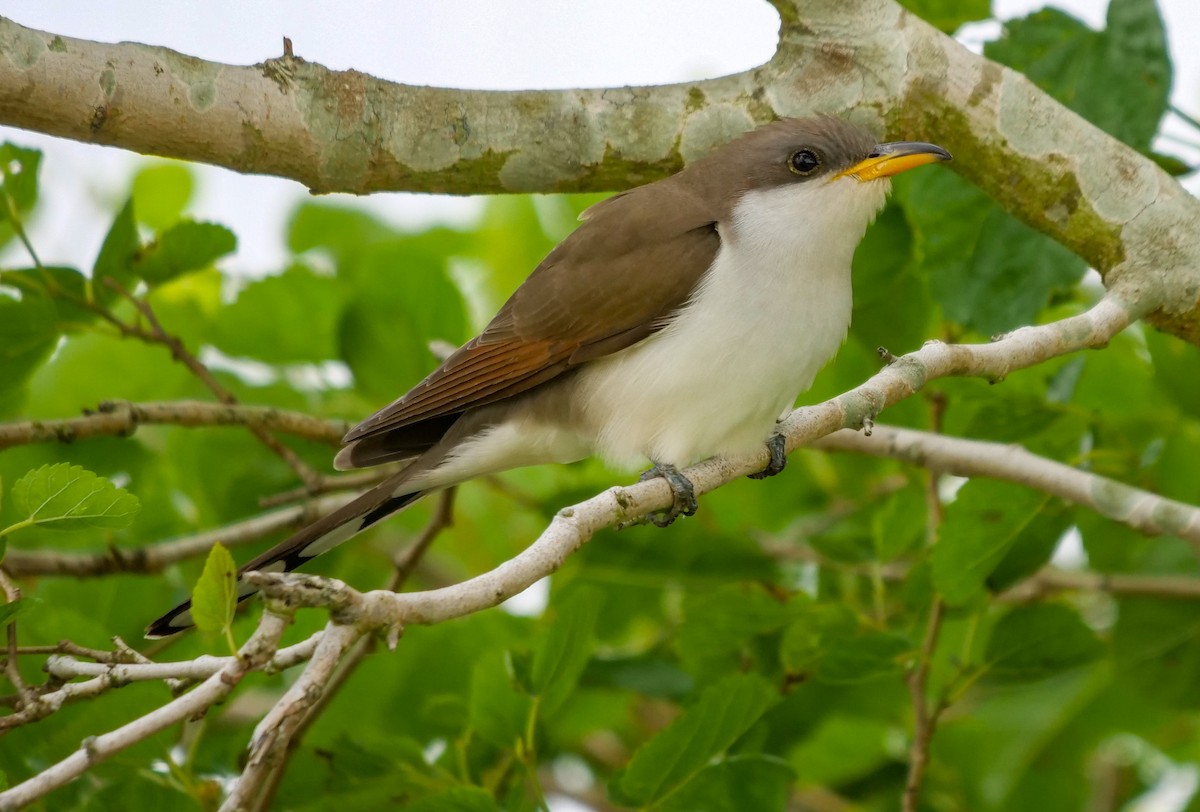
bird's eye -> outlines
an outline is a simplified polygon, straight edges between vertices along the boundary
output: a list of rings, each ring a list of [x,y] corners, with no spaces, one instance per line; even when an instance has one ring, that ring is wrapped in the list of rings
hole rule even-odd
[[[816,153],[811,150],[804,149],[792,154],[788,163],[789,169],[794,173],[803,176],[812,175],[821,165],[820,159]]]

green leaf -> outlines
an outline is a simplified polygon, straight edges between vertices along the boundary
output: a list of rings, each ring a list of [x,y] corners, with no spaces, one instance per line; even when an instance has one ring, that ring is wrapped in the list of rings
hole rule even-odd
[[[267,277],[250,283],[240,291],[235,302],[218,311],[211,341],[226,354],[235,357],[249,357],[275,364],[320,362],[338,357],[337,328],[345,293],[338,280],[317,273],[302,265],[292,265],[280,275]],[[296,325],[304,325],[304,329],[296,329]]]
[[[1104,655],[1105,647],[1083,622],[1077,613],[1063,604],[1047,603],[1019,606],[1011,610],[1000,619],[992,630],[984,658],[990,665],[989,675],[1011,679],[1034,679],[1046,677],[1093,661]]]
[[[21,598],[4,604],[0,604],[0,627],[4,626],[29,610],[34,605],[39,601],[28,598]]]
[[[1002,591],[1031,575],[1049,562],[1060,540],[1073,523],[1076,511],[1056,500],[1044,506],[1018,536],[1013,544],[986,580],[987,588],[994,592]]]
[[[187,164],[179,162],[150,164],[140,169],[133,178],[131,195],[134,200],[138,221],[156,231],[162,231],[177,223],[191,200],[194,192],[194,182],[193,175]]]
[[[0,147],[0,178],[4,192],[12,201],[17,210],[23,212],[32,208],[38,197],[38,175],[42,154],[40,150],[20,147],[10,142],[4,142]],[[7,206],[0,206],[0,219],[8,219]]]
[[[1113,648],[1118,672],[1137,692],[1167,706],[1194,709],[1200,706],[1200,694],[1195,690],[1200,681],[1200,617],[1193,602],[1144,598],[1125,598],[1120,601],[1117,622],[1113,631]]]
[[[183,221],[163,232],[156,241],[149,244],[137,258],[134,268],[136,274],[151,284],[160,284],[186,273],[207,268],[218,258],[234,251],[237,243],[235,235],[227,228],[214,223]]]
[[[1200,388],[1195,385],[1197,373],[1200,368],[1200,348],[1154,329],[1146,329],[1145,334],[1146,345],[1151,354],[1155,382],[1160,390],[1165,394],[1183,411],[1193,418],[1200,419]]]
[[[94,299],[103,302],[110,301],[119,295],[105,281],[111,280],[130,291],[136,280],[133,270],[134,259],[140,249],[140,241],[137,232],[133,198],[130,198],[116,216],[106,236],[94,265],[91,280]]]
[[[547,715],[558,708],[571,692],[588,661],[594,642],[595,627],[603,599],[603,593],[592,587],[581,587],[574,590],[550,615],[547,628],[539,638],[534,652],[529,684],[533,692],[540,697],[539,712]]]
[[[395,232],[368,212],[356,208],[312,202],[306,202],[297,207],[289,224],[287,238],[288,248],[297,254],[317,248],[324,248],[341,257],[357,252],[370,245],[392,237]]]
[[[503,652],[492,651],[477,659],[471,674],[468,717],[472,734],[482,740],[504,750],[511,750],[524,735],[532,704],[531,698],[518,690]]]
[[[60,463],[43,466],[28,473],[15,483],[12,493],[13,503],[25,515],[27,524],[63,530],[87,527],[118,529],[129,525],[140,509],[137,497],[80,466]]]
[[[853,636],[838,636],[828,641],[816,671],[816,678],[824,683],[844,685],[856,684],[900,673],[903,666],[902,658],[913,649],[911,642],[900,635],[874,630],[864,630]]]
[[[804,782],[836,787],[866,777],[890,761],[889,740],[895,733],[895,726],[887,721],[859,716],[851,707],[841,711],[837,709],[821,721],[813,733],[788,755],[789,761],[798,770]]]
[[[436,359],[428,348],[430,340],[439,339],[458,345],[464,337],[465,321],[463,298],[447,276],[443,263],[426,256],[409,252],[403,243],[380,246],[366,251],[356,271],[357,289],[344,311],[339,328],[340,353],[350,367],[360,389],[381,402],[392,400],[396,393],[416,383],[436,366]]]
[[[664,800],[657,808],[666,812],[765,812],[787,809],[787,801],[795,772],[786,761],[766,755],[737,755],[703,769],[677,792]]]
[[[1049,497],[1030,489],[1007,483],[974,478],[960,489],[954,502],[947,507],[937,543],[933,549],[931,557],[934,585],[948,604],[956,606],[965,603],[983,587],[985,581],[1012,546],[1016,539],[1048,501]]]
[[[901,5],[944,32],[952,35],[963,23],[987,19],[991,16],[991,0],[901,0]]]
[[[985,335],[1003,332],[1032,322],[1036,314],[1057,296],[1066,292],[1081,278],[1086,269],[1086,263],[1064,246],[1032,229],[998,208],[994,208],[985,221],[965,277],[959,280],[954,298],[945,303],[946,315]]]
[[[743,582],[725,585],[715,590],[696,590],[688,593],[684,606],[684,621],[679,633],[679,648],[682,661],[689,671],[701,679],[736,669],[744,663],[743,654],[756,637],[782,629],[795,614],[795,607],[771,594],[759,584]],[[804,596],[798,596],[794,605],[804,604]]]
[[[947,318],[987,336],[1033,322],[1038,312],[1058,296],[1069,290],[1087,269],[1084,262],[1059,244],[1021,223],[964,180],[950,172],[930,172],[898,184],[898,196],[909,217],[917,241],[921,272],[929,274],[931,294],[943,309]]]
[[[29,295],[17,300],[0,290],[0,402],[16,394],[53,350],[58,338],[58,311],[52,301],[43,296]]]
[[[191,614],[196,627],[203,631],[213,633],[229,633],[237,604],[237,585],[236,564],[226,548],[217,541],[209,552],[201,575],[192,592]]]
[[[480,788],[463,786],[451,788],[429,794],[417,801],[404,807],[405,812],[499,812],[500,808],[490,793]]]
[[[740,674],[725,678],[704,691],[698,701],[679,718],[640,748],[617,780],[621,795],[639,805],[653,805],[685,785],[715,758],[723,753],[778,700],[776,691],[766,680],[756,675]]]
[[[1167,106],[1172,73],[1162,19],[1154,0],[1112,0],[1109,5],[1106,30],[1097,32],[1065,13],[1049,7],[1021,19],[1006,21],[1002,38],[985,45],[985,55],[1024,73],[1033,82],[1080,115],[1136,149],[1148,151]]]

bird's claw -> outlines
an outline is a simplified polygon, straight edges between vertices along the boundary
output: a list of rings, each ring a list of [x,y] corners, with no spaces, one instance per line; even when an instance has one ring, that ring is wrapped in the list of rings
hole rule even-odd
[[[785,443],[785,437],[781,434],[775,433],[765,442],[770,455],[769,463],[762,471],[747,475],[752,479],[759,480],[774,476],[783,471],[787,463]]]
[[[647,514],[646,519],[657,527],[666,527],[673,523],[679,516],[690,516],[695,514],[698,508],[694,487],[691,481],[671,465],[656,463],[653,467],[640,476],[639,481],[645,481],[658,477],[663,478],[670,487],[673,497],[672,507],[663,511]]]

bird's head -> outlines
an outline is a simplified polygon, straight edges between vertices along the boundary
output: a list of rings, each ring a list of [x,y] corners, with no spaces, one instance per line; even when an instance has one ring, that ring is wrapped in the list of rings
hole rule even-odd
[[[952,159],[947,150],[930,143],[907,141],[880,143],[864,128],[830,115],[807,118],[788,118],[764,125],[736,139],[695,164],[709,181],[727,190],[734,220],[748,212],[773,212],[773,216],[821,237],[845,232],[854,245],[885,201],[891,177],[914,167]]]

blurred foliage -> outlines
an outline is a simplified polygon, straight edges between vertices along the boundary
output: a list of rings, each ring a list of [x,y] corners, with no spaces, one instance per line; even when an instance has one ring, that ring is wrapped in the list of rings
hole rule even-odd
[[[996,596],[1043,566],[1060,547],[1093,572],[1200,576],[1192,550],[1175,537],[1145,538],[1120,525],[1018,486],[975,479],[949,495],[935,545],[929,543],[928,473],[891,461],[799,451],[783,477],[735,483],[703,498],[700,514],[665,531],[644,527],[600,533],[552,578],[548,605],[540,619],[494,610],[443,625],[407,629],[397,651],[370,656],[302,741],[274,803],[277,809],[534,810],[544,794],[576,794],[618,807],[764,812],[823,797],[829,809],[895,810],[914,726],[905,677],[916,664],[934,596],[948,605],[929,666],[929,702],[945,704],[922,794],[922,810],[1126,809],[1167,775],[1200,769],[1200,615],[1193,601],[1067,594],[1013,607]],[[154,164],[140,171],[91,268],[12,267],[0,270],[0,419],[67,418],[103,402],[212,397],[165,349],[120,336],[101,313],[132,320],[133,308],[106,280],[145,294],[166,329],[213,363],[216,377],[242,400],[353,422],[397,396],[437,363],[429,342],[461,343],[474,333],[595,197],[492,198],[475,229],[396,230],[359,208],[309,201],[293,212],[285,239],[290,258],[277,272],[249,280],[224,264],[237,242],[228,228],[188,218],[194,178],[184,164]],[[1080,312],[1097,297],[1080,261],[1012,217],[950,171],[906,175],[856,255],[856,310],[850,339],[804,399],[814,403],[854,387],[878,369],[877,345],[901,354],[932,338],[967,340]],[[1194,503],[1200,500],[1200,357],[1195,347],[1135,326],[1101,351],[1054,360],[993,385],[977,380],[942,380],[882,416],[891,423],[1024,446],[1069,464]],[[134,437],[12,447],[0,454],[0,527],[10,550],[105,550],[187,535],[258,514],[259,498],[296,487],[295,474],[243,429],[142,426]],[[1113,0],[1106,31],[1094,31],[1053,8],[1010,22],[987,51],[1132,146],[1147,151],[1165,109],[1171,69],[1152,0]],[[238,764],[257,712],[293,675],[253,675],[235,699],[186,730],[164,730],[47,798],[44,809],[213,809]],[[427,556],[410,588],[432,587],[492,569],[531,541],[557,509],[631,477],[594,463],[513,472],[462,487],[453,524]],[[149,617],[188,596],[205,563],[197,558],[156,577],[42,578],[22,583],[26,598],[0,612],[0,623],[19,617],[21,643],[107,646],[113,634],[136,641]],[[72,706],[0,740],[0,768],[14,783],[168,699],[162,685],[138,684]],[[413,541],[431,514],[421,503],[310,567],[365,589],[382,586],[394,551]],[[90,522],[25,522],[54,475],[124,496],[115,513]],[[4,144],[0,243],[12,240],[37,201],[38,152]],[[990,14],[987,1],[910,0],[906,4],[947,30]],[[164,656],[185,658],[226,647],[219,635],[195,633],[173,642]],[[229,585],[214,568],[209,579],[214,630],[223,632]],[[329,471],[331,449],[285,436],[283,441],[317,470]],[[324,624],[322,612],[302,612],[286,640],[299,640]],[[234,621],[232,636],[244,641],[259,612],[256,603]],[[37,658],[24,657],[25,679],[38,682]]]

